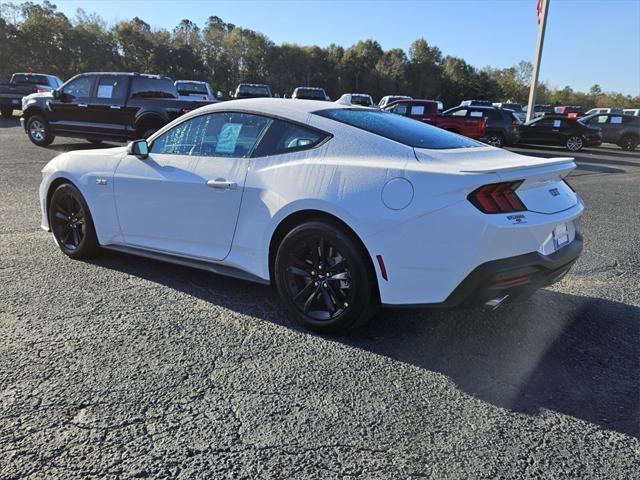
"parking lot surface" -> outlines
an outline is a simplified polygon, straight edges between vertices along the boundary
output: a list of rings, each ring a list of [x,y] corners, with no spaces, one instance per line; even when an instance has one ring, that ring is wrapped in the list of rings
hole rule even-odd
[[[638,473],[640,441],[640,154],[609,146],[575,154],[578,165],[570,180],[588,206],[582,221],[586,250],[564,281],[537,293],[531,300],[494,311],[380,311],[368,327],[347,336],[323,337],[303,331],[289,321],[271,288],[135,257],[107,252],[90,261],[72,261],[60,253],[49,234],[40,230],[37,193],[41,169],[49,159],[68,149],[94,148],[86,142],[58,138],[48,149],[32,146],[16,120],[0,119],[0,479],[173,477],[182,478],[382,478],[630,478]],[[516,152],[544,156],[568,156],[562,149],[516,148]]]

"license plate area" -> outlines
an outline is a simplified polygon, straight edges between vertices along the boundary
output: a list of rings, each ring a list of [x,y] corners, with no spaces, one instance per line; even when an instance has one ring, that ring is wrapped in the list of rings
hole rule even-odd
[[[552,233],[552,237],[553,241],[554,251],[558,250],[569,243],[570,240],[568,227],[566,223],[562,223],[564,224],[557,225],[554,229]]]

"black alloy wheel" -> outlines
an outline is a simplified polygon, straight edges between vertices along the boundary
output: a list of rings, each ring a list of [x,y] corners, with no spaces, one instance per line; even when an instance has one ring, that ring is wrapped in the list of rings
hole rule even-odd
[[[499,148],[502,148],[504,145],[504,140],[501,134],[496,133],[492,133],[487,136],[486,143],[491,146]]]
[[[78,189],[70,184],[62,184],[55,190],[51,198],[49,209],[49,223],[57,244],[65,254],[73,258],[87,257],[94,253],[97,248],[97,241],[91,216],[85,201]]]
[[[639,143],[639,139],[636,137],[632,135],[625,135],[620,141],[619,145],[623,150],[628,151],[632,151],[636,149]]]
[[[275,267],[277,287],[280,295],[292,316],[305,326],[323,332],[336,332],[346,330],[363,324],[373,315],[378,303],[373,291],[370,270],[365,263],[362,250],[352,238],[333,225],[321,222],[309,222],[295,228],[285,237],[278,250]]]

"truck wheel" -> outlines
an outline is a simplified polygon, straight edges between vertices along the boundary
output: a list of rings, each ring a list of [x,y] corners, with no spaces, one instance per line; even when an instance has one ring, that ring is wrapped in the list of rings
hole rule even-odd
[[[632,151],[636,149],[639,143],[639,140],[636,136],[627,134],[621,138],[618,145],[625,151]]]
[[[8,107],[4,106],[0,108],[0,114],[1,114],[3,118],[5,118],[9,119],[13,117],[13,109],[12,107]]]
[[[47,121],[42,117],[38,115],[33,115],[27,119],[27,133],[31,142],[38,146],[47,146],[52,143],[55,137],[51,133],[50,127]]]

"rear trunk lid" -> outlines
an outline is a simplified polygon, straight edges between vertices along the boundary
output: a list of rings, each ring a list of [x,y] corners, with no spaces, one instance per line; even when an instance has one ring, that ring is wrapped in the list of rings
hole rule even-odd
[[[504,150],[487,147],[478,148],[443,150],[414,149],[418,161],[428,163],[437,170],[468,175],[493,173],[498,176],[501,182],[524,180],[516,192],[529,211],[547,214],[557,213],[575,206],[578,201],[577,195],[563,179],[576,167],[572,157],[541,158],[521,155]]]

